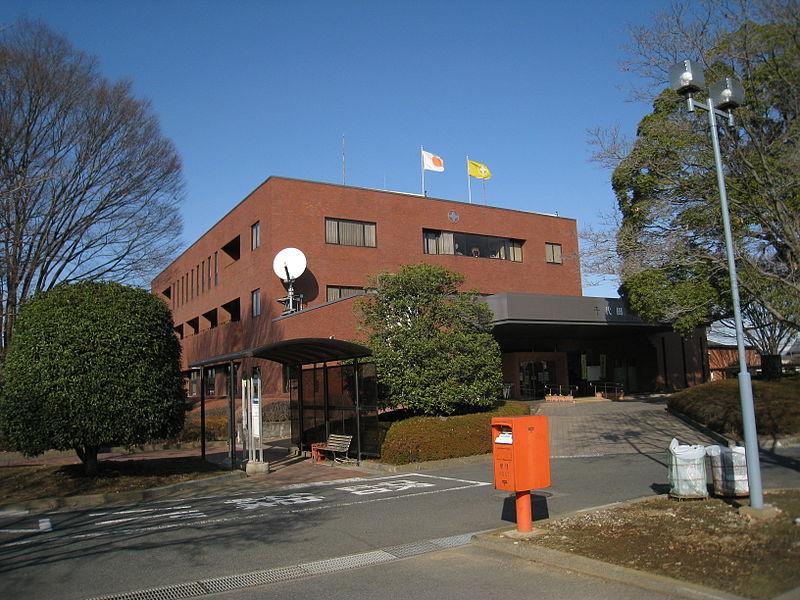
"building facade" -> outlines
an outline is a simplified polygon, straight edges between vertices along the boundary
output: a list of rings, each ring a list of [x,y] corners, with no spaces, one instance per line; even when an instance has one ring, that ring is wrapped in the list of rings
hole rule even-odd
[[[582,297],[576,221],[572,219],[385,191],[275,177],[268,178],[153,280],[151,290],[169,304],[183,348],[183,366],[189,373],[189,364],[216,356],[290,339],[309,338],[361,339],[352,298],[369,287],[369,275],[397,269],[400,265],[424,262],[443,266],[466,275],[465,289],[477,289],[495,313],[495,331],[503,351],[504,377],[510,397],[536,397],[553,385],[574,385],[586,394],[591,383],[618,381],[630,391],[678,388],[700,382],[705,376],[703,339],[678,342],[667,328],[644,324],[626,315],[620,301]],[[302,250],[308,265],[292,286],[301,301],[300,311],[284,314],[288,285],[273,273],[273,258],[285,247]],[[261,369],[263,398],[284,398],[288,394],[285,374],[277,364],[253,364]],[[224,395],[228,388],[212,368],[207,379],[208,396]],[[192,396],[199,382],[192,380],[189,390]]]

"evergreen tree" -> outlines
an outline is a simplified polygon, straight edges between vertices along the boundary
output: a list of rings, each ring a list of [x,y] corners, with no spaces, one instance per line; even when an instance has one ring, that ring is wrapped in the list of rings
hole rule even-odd
[[[404,407],[417,414],[430,415],[444,415],[492,406],[500,394],[502,382],[499,346],[491,334],[491,311],[474,293],[458,291],[465,279],[462,275],[438,266],[421,264],[402,266],[397,273],[381,273],[371,279],[376,292],[359,300],[361,322],[368,335],[367,345],[373,350],[384,395],[383,401],[387,406]]]
[[[180,345],[174,333],[171,313],[164,303],[148,292],[114,283],[82,282],[75,284],[63,284],[33,296],[20,310],[16,331],[4,365],[4,384],[0,401],[0,425],[7,440],[19,451],[31,457],[50,449],[75,450],[84,464],[87,475],[96,473],[98,448],[115,445],[134,445],[175,435],[182,427],[186,406],[180,363]]]

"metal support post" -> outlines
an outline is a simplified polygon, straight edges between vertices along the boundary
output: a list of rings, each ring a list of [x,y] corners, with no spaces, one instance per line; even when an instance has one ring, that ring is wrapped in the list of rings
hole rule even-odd
[[[760,463],[751,378],[747,365],[739,292],[727,198],[716,120],[716,112],[709,98],[708,105],[709,121],[715,160],[725,238],[726,250],[731,289],[740,371],[738,378],[738,383],[743,424],[743,428],[748,480],[751,508],[763,508],[763,495],[760,468]]]
[[[527,533],[532,531],[532,511],[531,494],[529,490],[527,491],[520,491],[516,492],[515,503],[517,531],[523,533]]]

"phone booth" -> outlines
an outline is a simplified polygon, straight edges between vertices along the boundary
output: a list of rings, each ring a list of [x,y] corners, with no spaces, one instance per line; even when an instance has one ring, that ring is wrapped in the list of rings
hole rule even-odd
[[[491,423],[494,481],[495,489],[516,492],[517,531],[530,533],[532,526],[530,490],[550,487],[550,459],[547,416],[518,416],[516,417],[494,417]]]

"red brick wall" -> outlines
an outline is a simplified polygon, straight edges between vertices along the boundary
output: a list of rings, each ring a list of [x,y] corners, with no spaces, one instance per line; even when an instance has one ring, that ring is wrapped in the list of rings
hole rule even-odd
[[[356,336],[351,300],[273,323],[283,310],[274,300],[285,295],[287,290],[271,269],[273,258],[283,247],[301,248],[308,260],[308,271],[295,283],[295,290],[305,296],[306,305],[312,307],[326,302],[326,285],[366,286],[366,275],[397,268],[403,264],[424,262],[441,265],[466,275],[465,289],[475,288],[482,293],[512,292],[581,295],[576,222],[571,219],[394,193],[272,177],[262,184],[181,255],[152,282],[152,290],[168,302],[178,325],[198,318],[200,332],[193,336],[185,326],[184,364],[210,356],[298,337],[330,337],[353,340]],[[423,253],[423,228],[496,236],[524,240],[522,262]],[[340,246],[325,243],[325,217],[376,222],[377,248]],[[224,324],[228,316],[219,307],[239,297],[242,322]],[[563,265],[545,263],[545,242],[562,244]],[[238,235],[240,239],[240,259],[233,261],[220,249]],[[251,317],[251,290],[261,289],[261,316]],[[250,226],[260,221],[261,246],[251,251]],[[217,309],[219,326],[213,329],[201,316],[212,309]],[[216,253],[220,271],[216,280],[212,270]],[[459,215],[456,224],[448,216],[453,210]],[[211,286],[208,281],[208,259],[212,265]],[[170,288],[171,299],[161,295]]]

